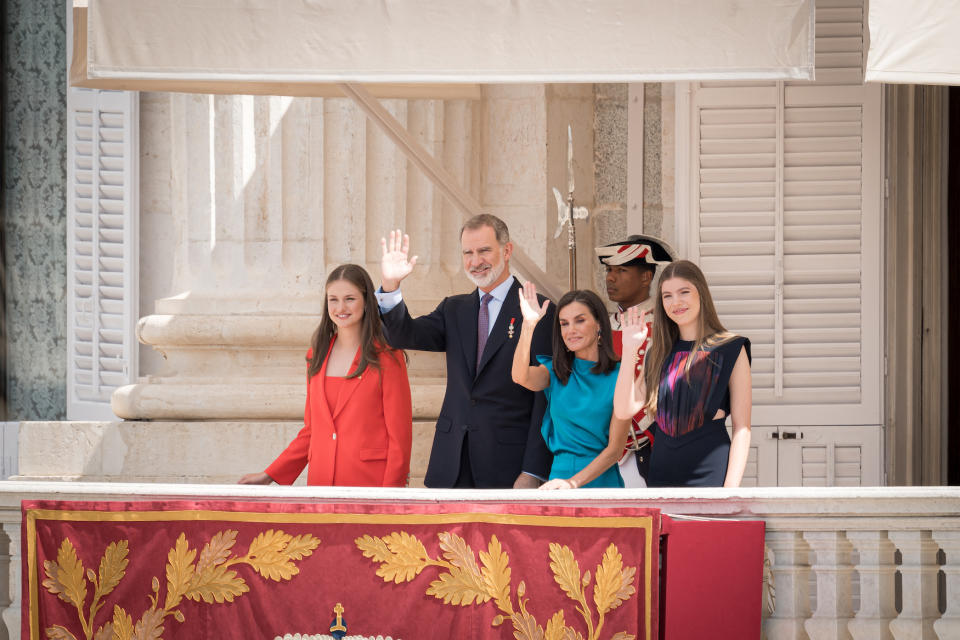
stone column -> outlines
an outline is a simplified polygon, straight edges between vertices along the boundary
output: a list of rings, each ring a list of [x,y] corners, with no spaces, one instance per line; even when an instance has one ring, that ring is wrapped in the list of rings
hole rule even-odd
[[[860,578],[860,607],[849,626],[850,633],[855,640],[894,640],[890,629],[890,621],[896,617],[895,600],[895,573],[896,567],[894,563],[895,547],[884,531],[850,531],[846,536],[860,556],[856,569]]]
[[[122,418],[154,421],[145,430],[155,434],[191,433],[179,446],[202,452],[214,447],[223,454],[254,439],[260,452],[274,449],[303,418],[305,351],[322,309],[324,279],[331,268],[346,261],[364,265],[378,284],[381,237],[395,227],[411,235],[411,251],[420,257],[416,269],[403,283],[404,299],[414,315],[429,312],[444,296],[474,289],[462,272],[458,239],[463,216],[404,154],[348,99],[147,94],[141,100],[141,257],[140,381],[113,394],[113,411]],[[588,84],[555,90],[541,85],[484,86],[481,99],[385,99],[386,109],[488,210],[508,222],[513,240],[542,268],[549,268],[556,211],[548,187],[565,184],[565,176],[553,176],[565,162],[567,123],[575,128],[578,202],[592,207],[592,90]],[[444,389],[443,354],[409,353],[415,422],[411,484],[420,483]],[[127,437],[122,436],[123,448],[102,457],[114,461],[97,479],[128,480],[168,478],[171,466],[155,455],[158,438]],[[203,468],[182,475],[195,481],[231,481],[226,469]],[[228,466],[241,472],[259,467],[259,459],[235,455]],[[582,228],[581,267],[593,258],[590,228]],[[147,474],[132,459],[159,459]],[[46,466],[33,472],[46,476],[63,474]],[[89,477],[85,464],[76,477]],[[565,280],[566,266],[555,277]],[[119,431],[130,432],[128,421]]]
[[[943,550],[946,557],[946,563],[942,568],[946,578],[946,608],[942,617],[934,623],[934,629],[941,640],[952,638],[960,638],[960,531],[933,531],[932,536],[934,541]]]
[[[155,294],[155,306],[138,324],[138,338],[161,355],[144,354],[140,382],[117,391],[113,398],[114,411],[122,418],[165,420],[300,420],[304,408],[304,354],[322,309],[323,287],[329,268],[348,261],[363,265],[379,280],[380,237],[394,227],[407,229],[420,262],[403,290],[416,312],[454,290],[459,284],[459,252],[442,251],[448,244],[439,194],[395,146],[347,99],[150,94],[145,97],[142,201],[148,221],[162,215],[167,226],[150,222],[159,235],[141,234],[141,268],[146,289]],[[438,159],[444,160],[448,138],[457,152],[454,173],[470,179],[479,160],[474,146],[476,102],[468,100],[387,100],[386,107],[418,137]],[[445,117],[448,108],[455,113],[448,127]],[[154,277],[155,266],[164,278]]]
[[[141,296],[150,301],[138,326],[138,338],[156,352],[141,350],[141,382],[119,389],[113,396],[114,413],[123,418],[161,420],[300,420],[304,408],[304,352],[322,311],[323,287],[329,269],[346,261],[361,264],[379,281],[380,238],[395,227],[411,235],[411,252],[419,256],[418,266],[403,285],[405,299],[414,313],[428,312],[443,296],[473,289],[462,273],[458,236],[463,217],[389,139],[348,99],[145,94],[141,116],[142,170]],[[547,268],[556,215],[549,187],[565,185],[565,143],[567,123],[577,129],[578,202],[592,206],[592,91],[589,84],[553,89],[540,85],[484,86],[482,100],[386,99],[385,106],[439,162],[492,212],[507,221],[514,239],[541,268]],[[429,417],[419,406],[436,404],[436,384],[426,389],[414,384],[414,415]],[[442,374],[436,358],[413,358],[411,375],[435,378]],[[582,226],[581,265],[592,261],[592,231]],[[565,269],[557,272],[557,281],[565,280]]]
[[[900,569],[902,580],[902,606],[900,615],[890,623],[890,627],[894,637],[898,640],[924,640],[937,638],[933,624],[939,616],[937,601],[937,566],[936,561],[937,547],[929,531],[890,531],[888,535],[891,540],[901,552],[903,560]]]
[[[848,622],[853,617],[851,591],[851,581],[852,575],[851,554],[852,546],[847,540],[844,532],[838,531],[818,532],[806,532],[802,535],[816,555],[816,562],[813,567],[817,583],[817,605],[812,617],[804,623],[811,640],[846,640],[852,637],[848,630]]]
[[[766,543],[774,555],[772,570],[776,592],[775,608],[771,616],[764,621],[764,632],[767,640],[806,640],[808,636],[804,628],[804,620],[810,616],[809,589],[810,566],[809,561],[810,550],[801,533],[796,531],[767,529]]]
[[[767,640],[767,636],[763,628],[767,619],[772,615],[776,608],[776,587],[773,572],[774,555],[772,550],[766,543],[764,546],[764,555],[762,589],[763,597],[762,595],[761,627],[761,640]]]
[[[16,522],[4,522],[2,526],[4,533],[9,540],[9,573],[8,571],[10,603],[0,614],[5,625],[7,637],[13,640],[21,637],[21,594],[22,590],[21,579],[21,525],[18,512]]]

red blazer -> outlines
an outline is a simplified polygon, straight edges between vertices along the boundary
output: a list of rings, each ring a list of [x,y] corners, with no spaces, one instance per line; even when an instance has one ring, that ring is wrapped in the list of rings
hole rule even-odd
[[[290,444],[264,472],[280,484],[292,484],[309,461],[308,484],[328,486],[405,486],[408,478],[412,441],[412,402],[405,360],[402,352],[380,352],[380,372],[368,366],[361,376],[345,380],[335,410],[329,411],[324,389],[329,353],[319,373],[308,380],[304,427]],[[350,370],[354,370],[359,358],[359,349]]]

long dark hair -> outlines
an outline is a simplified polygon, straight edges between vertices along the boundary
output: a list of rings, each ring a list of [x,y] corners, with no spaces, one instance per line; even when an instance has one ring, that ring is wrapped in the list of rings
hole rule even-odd
[[[598,363],[589,371],[596,374],[605,374],[611,372],[616,366],[620,359],[613,350],[612,343],[612,333],[604,304],[597,294],[589,290],[574,290],[566,293],[559,300],[554,318],[552,343],[553,357],[553,370],[561,384],[565,385],[569,380],[575,355],[567,349],[561,334],[560,321],[560,311],[573,302],[578,302],[585,305],[597,323],[600,331],[598,343]]]
[[[360,292],[363,299],[364,313],[361,322],[361,342],[360,355],[357,368],[345,377],[350,378],[358,377],[369,367],[380,371],[379,354],[387,350],[397,357],[395,351],[389,347],[383,334],[373,282],[364,267],[353,264],[346,264],[337,267],[331,272],[325,284],[322,318],[311,339],[312,357],[308,358],[308,379],[320,372],[337,329],[329,314],[326,292],[327,287],[334,282],[342,280],[354,285]]]
[[[663,303],[662,294],[663,283],[673,278],[680,278],[688,281],[697,289],[700,302],[700,311],[697,321],[697,337],[691,349],[691,353],[722,343],[734,337],[721,323],[711,296],[706,278],[701,269],[694,263],[688,260],[678,260],[667,265],[660,277],[654,303],[654,318],[652,335],[649,348],[644,361],[644,377],[647,394],[646,406],[649,413],[656,414],[658,394],[663,366],[675,343],[680,337],[678,326],[666,313]],[[694,357],[688,358],[684,374],[688,376]]]

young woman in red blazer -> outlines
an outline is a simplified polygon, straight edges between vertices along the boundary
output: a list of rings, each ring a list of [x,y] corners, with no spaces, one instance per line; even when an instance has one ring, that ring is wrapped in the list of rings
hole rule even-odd
[[[324,313],[308,351],[307,396],[303,429],[281,454],[264,472],[247,474],[240,480],[240,484],[292,484],[309,461],[308,484],[331,486],[405,486],[408,478],[412,439],[412,404],[404,352],[389,348],[383,336],[373,284],[368,273],[360,266],[348,264],[337,267],[327,279]]]

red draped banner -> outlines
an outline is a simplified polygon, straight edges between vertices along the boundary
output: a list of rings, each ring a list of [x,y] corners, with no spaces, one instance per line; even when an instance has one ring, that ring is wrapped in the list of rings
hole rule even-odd
[[[23,637],[104,640],[238,638],[271,640],[288,634],[377,637],[411,640],[423,638],[645,640],[657,639],[657,587],[660,517],[658,509],[573,507],[478,503],[417,504],[269,503],[223,501],[114,502],[23,502]]]

